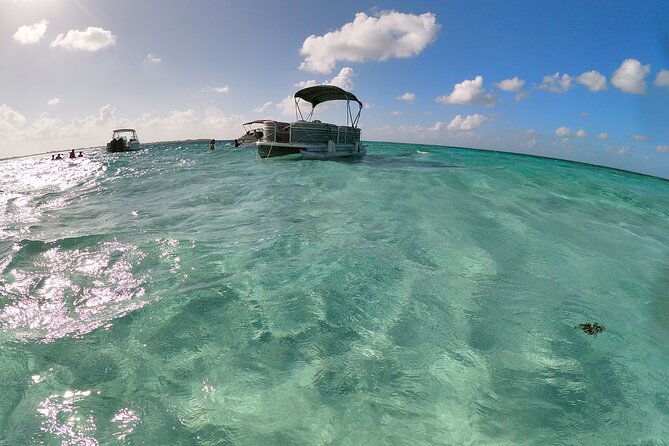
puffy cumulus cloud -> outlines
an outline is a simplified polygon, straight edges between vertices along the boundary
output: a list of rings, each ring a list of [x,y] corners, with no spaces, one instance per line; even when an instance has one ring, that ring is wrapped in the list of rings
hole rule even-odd
[[[337,86],[345,90],[353,90],[354,85],[353,80],[357,75],[353,68],[347,67],[343,67],[340,71],[335,77],[326,83],[327,84]]]
[[[656,152],[659,153],[669,153],[669,144],[665,145],[657,145],[656,148]]]
[[[109,31],[98,27],[88,27],[85,31],[77,30],[70,30],[66,34],[60,33],[50,45],[52,47],[60,47],[73,50],[80,50],[94,52],[111,45],[114,45],[116,41],[116,36]]]
[[[632,138],[633,140],[641,142],[646,141],[648,140],[648,136],[644,135],[633,135]]]
[[[464,118],[460,115],[458,115],[448,124],[447,129],[450,131],[470,131],[475,129],[481,126],[485,121],[490,119],[480,114],[475,114],[473,115],[468,115]]]
[[[18,42],[23,45],[33,44],[39,42],[43,37],[47,29],[50,20],[43,19],[38,22],[31,25],[20,26],[13,36],[14,40]]]
[[[357,13],[353,21],[345,24],[339,29],[320,36],[312,35],[306,38],[300,51],[301,55],[305,57],[299,68],[306,71],[324,73],[330,73],[335,67],[338,61],[361,62],[370,60],[381,61],[393,58],[405,58],[418,55],[437,38],[441,25],[437,24],[435,14],[425,13],[420,15],[408,14],[392,11],[383,11],[375,16],[369,16],[362,12]]]
[[[519,92],[525,84],[525,81],[517,77],[513,77],[515,78],[503,80],[497,83],[493,83],[493,85],[500,89],[504,91],[511,92]]]
[[[438,132],[445,128],[446,125],[441,121],[437,121],[433,126],[427,129],[427,131],[434,132]]]
[[[197,112],[193,109],[189,109],[184,111],[172,111],[169,116],[164,119],[163,118],[163,122],[171,126],[177,127],[190,125],[195,123],[199,121],[199,116]]]
[[[223,85],[225,86],[215,87],[211,90],[217,93],[228,93],[230,90],[230,86],[228,85]]]
[[[51,98],[53,99],[49,99],[47,102],[48,105],[56,105],[60,103],[61,102],[59,98]]]
[[[150,54],[149,53],[146,57],[146,60],[150,63],[156,64],[160,64],[162,61],[162,59],[158,56]]]
[[[600,140],[605,141],[609,139],[609,135],[607,133],[603,132],[602,132],[598,134],[597,138]]]
[[[296,116],[295,104],[295,100],[293,96],[288,96],[278,103],[276,105],[277,110],[284,116]],[[311,110],[311,105],[304,101],[300,101],[300,108],[305,118],[309,114]]]
[[[645,78],[650,72],[650,65],[642,65],[637,59],[625,59],[619,68],[614,73],[611,82],[615,87],[626,93],[639,94],[645,94],[647,87]]]
[[[335,77],[330,80],[323,82],[323,85],[332,85],[337,86],[345,90],[351,91],[354,87],[353,78],[357,77],[357,73],[355,72],[353,68],[347,67],[343,67],[340,71]],[[301,81],[295,84],[296,87],[303,88],[319,85],[316,80],[308,80],[306,81]]]
[[[594,70],[590,70],[592,71],[585,72],[574,79],[581,84],[586,86],[591,92],[596,92],[605,91],[607,88],[607,81],[605,76]]]
[[[462,82],[455,85],[453,91],[448,95],[437,97],[436,102],[444,104],[471,104],[482,103],[489,106],[494,105],[496,98],[493,94],[484,94],[483,81],[484,81],[482,76],[478,75],[472,80],[465,80]]]
[[[66,135],[73,130],[78,134],[81,130],[77,128],[73,129],[68,129],[58,117],[52,117],[48,112],[43,112],[38,119],[31,123],[27,129],[23,132],[22,137],[27,140],[56,140]]]
[[[571,134],[571,130],[567,127],[563,127],[560,127],[555,130],[555,135],[559,137],[569,137]]]
[[[580,129],[576,131],[575,136],[578,138],[584,138],[590,135],[589,134],[589,133],[583,129]]]
[[[74,119],[72,125],[72,126],[78,134],[91,132],[93,128],[100,127],[98,128],[107,127],[112,123],[115,122],[114,114],[116,109],[109,104],[101,106],[96,115],[90,115],[83,118]]]
[[[395,98],[398,100],[399,100],[411,103],[415,102],[416,96],[414,93],[410,92],[407,92],[402,95]]]
[[[657,75],[654,82],[654,85],[660,87],[665,87],[669,88],[669,70],[664,69],[659,71]]]
[[[547,90],[554,93],[564,93],[568,91],[571,87],[573,78],[566,73],[561,76],[559,72],[554,73],[556,74],[544,76],[541,83],[538,88]]]
[[[27,119],[19,112],[14,110],[5,104],[1,104],[0,107],[0,135],[4,136],[7,135],[16,133],[20,127],[24,125]]]
[[[267,110],[273,103],[270,101],[271,102],[267,102],[262,105],[255,108],[254,109],[253,111],[257,113],[261,113]]]

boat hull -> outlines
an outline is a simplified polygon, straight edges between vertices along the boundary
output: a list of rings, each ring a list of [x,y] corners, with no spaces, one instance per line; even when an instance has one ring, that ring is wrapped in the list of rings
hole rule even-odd
[[[262,158],[300,154],[304,159],[330,159],[359,156],[363,156],[366,152],[366,147],[358,142],[351,144],[336,144],[332,142],[325,143],[307,144],[283,143],[271,143],[260,142],[256,143],[258,155]]]
[[[300,147],[296,147],[290,144],[282,143],[270,143],[256,142],[257,151],[258,155],[262,158],[274,157],[292,155],[301,154]]]
[[[130,142],[119,139],[117,140],[113,140],[106,145],[107,151],[114,152],[135,151],[140,150],[140,143],[137,141],[130,141]]]

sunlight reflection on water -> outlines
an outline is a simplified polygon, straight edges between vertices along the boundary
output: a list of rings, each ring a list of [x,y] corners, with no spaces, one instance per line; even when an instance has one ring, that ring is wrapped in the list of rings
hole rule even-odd
[[[147,303],[142,299],[145,293],[143,285],[146,279],[133,273],[133,267],[144,258],[145,254],[132,245],[116,242],[105,242],[96,247],[68,250],[56,246],[41,253],[35,262],[27,268],[17,267],[10,271],[13,281],[0,284],[0,290],[10,301],[0,310],[0,325],[5,333],[13,332],[16,337],[25,341],[34,338],[41,338],[46,343],[70,334],[81,335],[104,325],[110,320],[139,308]]]

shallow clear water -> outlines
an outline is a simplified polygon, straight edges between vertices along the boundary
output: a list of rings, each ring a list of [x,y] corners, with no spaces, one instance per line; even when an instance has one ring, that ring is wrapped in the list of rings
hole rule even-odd
[[[669,434],[669,181],[574,163],[489,152],[402,144],[370,143],[366,158],[350,161],[259,160],[252,150],[221,145],[212,154],[204,141],[147,145],[143,152],[114,154],[90,150],[83,159],[50,162],[48,155],[0,161],[0,445],[93,445],[476,444],[666,444]],[[577,324],[596,321],[606,327],[597,337],[586,335]]]

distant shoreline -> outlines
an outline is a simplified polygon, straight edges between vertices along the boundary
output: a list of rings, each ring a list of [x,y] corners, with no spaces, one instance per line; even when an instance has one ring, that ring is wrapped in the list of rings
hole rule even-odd
[[[418,143],[413,143],[386,141],[365,141],[376,143],[402,144],[414,146],[445,148],[463,150],[473,150],[493,153],[505,155],[521,156],[575,164],[584,166],[588,166],[605,169],[620,173],[637,175],[643,177],[655,178],[664,181],[669,181],[669,177],[666,178],[656,175],[628,170],[620,168],[574,160],[533,154],[492,149],[468,147],[445,145]],[[56,149],[43,152],[4,158],[0,158],[0,162],[43,155],[48,155],[54,153],[66,153],[72,150],[71,147],[66,149]],[[141,145],[160,144],[185,143],[198,143],[200,142],[208,144],[211,138],[199,138],[197,139],[175,140],[155,141],[144,143]],[[92,147],[75,148],[75,152],[84,151],[89,151],[97,149],[105,150],[105,146],[90,146]],[[235,139],[217,139],[217,141],[224,142],[233,142]]]

